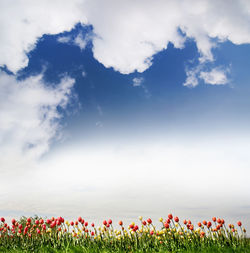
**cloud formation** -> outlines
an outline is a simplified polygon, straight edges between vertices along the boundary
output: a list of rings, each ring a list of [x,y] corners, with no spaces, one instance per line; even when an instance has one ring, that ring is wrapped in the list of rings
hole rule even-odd
[[[38,38],[45,34],[55,34],[72,29],[76,23],[92,25],[95,36],[93,40],[93,56],[106,67],[111,67],[120,72],[126,74],[136,71],[142,72],[151,66],[153,55],[166,48],[169,42],[173,43],[176,48],[183,48],[186,39],[191,37],[195,41],[199,52],[201,62],[213,60],[212,50],[218,42],[228,40],[235,44],[250,43],[250,2],[246,0],[233,1],[223,0],[219,1],[211,0],[189,0],[185,1],[177,0],[161,0],[157,1],[151,0],[129,0],[125,1],[119,0],[79,0],[31,1],[13,0],[10,5],[9,0],[2,0],[0,4],[0,52],[1,56],[0,65],[5,65],[14,73],[28,64],[27,53],[34,48]]]
[[[223,70],[218,68],[215,68],[208,72],[202,71],[200,74],[200,78],[204,80],[205,83],[213,85],[226,85],[224,84],[228,83],[228,79],[226,73],[227,72]]]
[[[141,86],[144,80],[144,78],[142,77],[138,77],[140,78],[133,78],[133,86],[136,87]]]
[[[1,110],[0,115],[0,151],[1,155],[0,162],[1,166],[0,171],[14,170],[15,171],[24,167],[29,163],[34,161],[46,152],[52,139],[57,135],[60,128],[59,119],[62,117],[58,110],[58,106],[65,109],[68,103],[72,93],[71,89],[74,83],[73,79],[66,77],[62,79],[56,87],[52,87],[42,81],[42,75],[34,76],[28,78],[22,81],[17,81],[15,77],[0,71],[0,106]]]
[[[229,83],[228,75],[230,72],[230,68],[223,68],[222,66],[214,68],[209,71],[202,71],[205,67],[204,63],[190,69],[186,69],[186,71],[187,77],[185,83],[182,85],[190,87],[195,87],[199,84],[199,80],[204,80],[202,81],[206,84],[215,85],[224,85]]]

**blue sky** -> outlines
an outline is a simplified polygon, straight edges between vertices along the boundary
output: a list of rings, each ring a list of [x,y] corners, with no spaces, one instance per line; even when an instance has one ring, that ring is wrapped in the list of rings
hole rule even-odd
[[[2,24],[0,44],[2,52],[0,79],[0,151],[3,156],[0,160],[3,181],[0,198],[3,207],[0,212],[7,216],[27,214],[56,215],[61,214],[71,218],[82,212],[88,217],[98,220],[107,215],[118,219],[124,216],[128,220],[141,214],[159,217],[170,211],[185,218],[189,215],[194,219],[211,217],[218,214],[232,221],[242,219],[249,228],[249,185],[250,95],[249,80],[250,26],[248,21],[250,16],[250,4],[246,1],[232,2],[232,6],[227,5],[227,1],[187,1],[195,7],[191,10],[180,1],[159,1],[156,5],[151,1],[117,1],[86,1],[76,0],[71,2],[45,1],[35,5],[28,0],[23,4],[19,0],[11,11],[7,1],[1,2]],[[220,5],[224,6],[225,12],[220,14]],[[8,17],[15,15],[13,21]]]

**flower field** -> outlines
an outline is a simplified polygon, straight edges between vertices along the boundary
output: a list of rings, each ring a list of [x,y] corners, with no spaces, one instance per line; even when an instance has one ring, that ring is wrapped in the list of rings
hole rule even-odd
[[[209,221],[204,220],[195,224],[188,220],[181,221],[170,213],[166,219],[160,218],[156,224],[149,218],[145,220],[140,216],[137,222],[126,225],[121,221],[114,225],[111,219],[102,221],[104,223],[97,227],[94,223],[90,223],[81,217],[74,221],[66,221],[62,217],[46,219],[37,217],[31,218],[22,217],[19,221],[12,219],[11,224],[7,224],[4,217],[0,218],[0,252],[250,252],[250,242],[246,235],[246,231],[242,226],[241,220],[234,224],[230,224],[226,225],[224,219],[214,217]]]

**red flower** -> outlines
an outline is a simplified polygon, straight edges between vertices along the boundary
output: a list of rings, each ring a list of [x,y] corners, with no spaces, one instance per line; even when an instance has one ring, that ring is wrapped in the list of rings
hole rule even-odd
[[[151,224],[152,222],[152,221],[149,217],[147,220],[148,224]]]
[[[219,218],[218,217],[217,221],[220,225],[221,222],[221,219]]]
[[[93,222],[91,225],[93,228],[95,226]]]
[[[77,226],[78,225],[78,221],[75,221],[75,225]]]
[[[207,223],[207,227],[210,228],[212,224],[209,220]]]
[[[164,227],[168,229],[169,227],[169,225],[166,221],[164,224]]]
[[[183,222],[186,226],[187,223],[186,218]]]
[[[123,222],[121,221],[119,221],[119,225],[122,226],[123,224]]]
[[[88,226],[88,222],[85,222],[84,226],[87,227]]]
[[[82,221],[82,217],[78,217],[78,221],[81,222]]]
[[[107,221],[105,219],[103,222],[104,227],[105,226],[107,225]]]
[[[133,226],[135,225],[131,224],[128,226],[132,229],[135,227]]]
[[[152,231],[151,229],[150,234],[153,235],[154,233],[153,229]]]
[[[27,218],[27,222],[30,223],[31,223],[31,218]]]
[[[169,214],[168,217],[170,220],[173,219],[173,215],[171,214]]]
[[[215,223],[216,221],[216,217],[213,217],[212,219]]]
[[[96,234],[92,231],[91,234],[93,236]]]
[[[47,224],[50,224],[51,222],[50,218],[49,220],[48,218],[46,221]]]
[[[198,226],[201,227],[202,226],[201,222],[198,222]]]
[[[138,226],[136,224],[134,227],[134,231],[137,231],[138,230]]]
[[[74,226],[74,222],[72,220],[70,223],[71,226]]]
[[[42,219],[40,219],[40,224],[43,224],[44,222],[44,220]]]
[[[241,221],[239,221],[237,222],[238,226],[241,226],[242,225]]]
[[[177,216],[174,218],[175,222],[179,223],[177,222],[179,222],[179,218]]]
[[[1,217],[1,222],[5,223],[3,222],[5,222],[5,218]]]
[[[38,225],[39,224],[39,220],[35,220],[35,224]]]
[[[145,227],[146,225],[146,221],[142,221],[142,223]]]
[[[207,225],[207,223],[204,219],[203,224],[206,225]]]
[[[13,220],[11,221],[13,225],[17,222],[16,221],[15,219],[11,219]]]

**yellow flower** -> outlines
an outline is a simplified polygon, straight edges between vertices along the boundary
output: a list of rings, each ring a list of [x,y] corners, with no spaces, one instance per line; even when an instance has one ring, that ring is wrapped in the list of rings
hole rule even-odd
[[[141,216],[138,217],[140,221],[141,220],[144,218]]]
[[[161,216],[159,219],[160,222],[163,222],[163,218]]]

